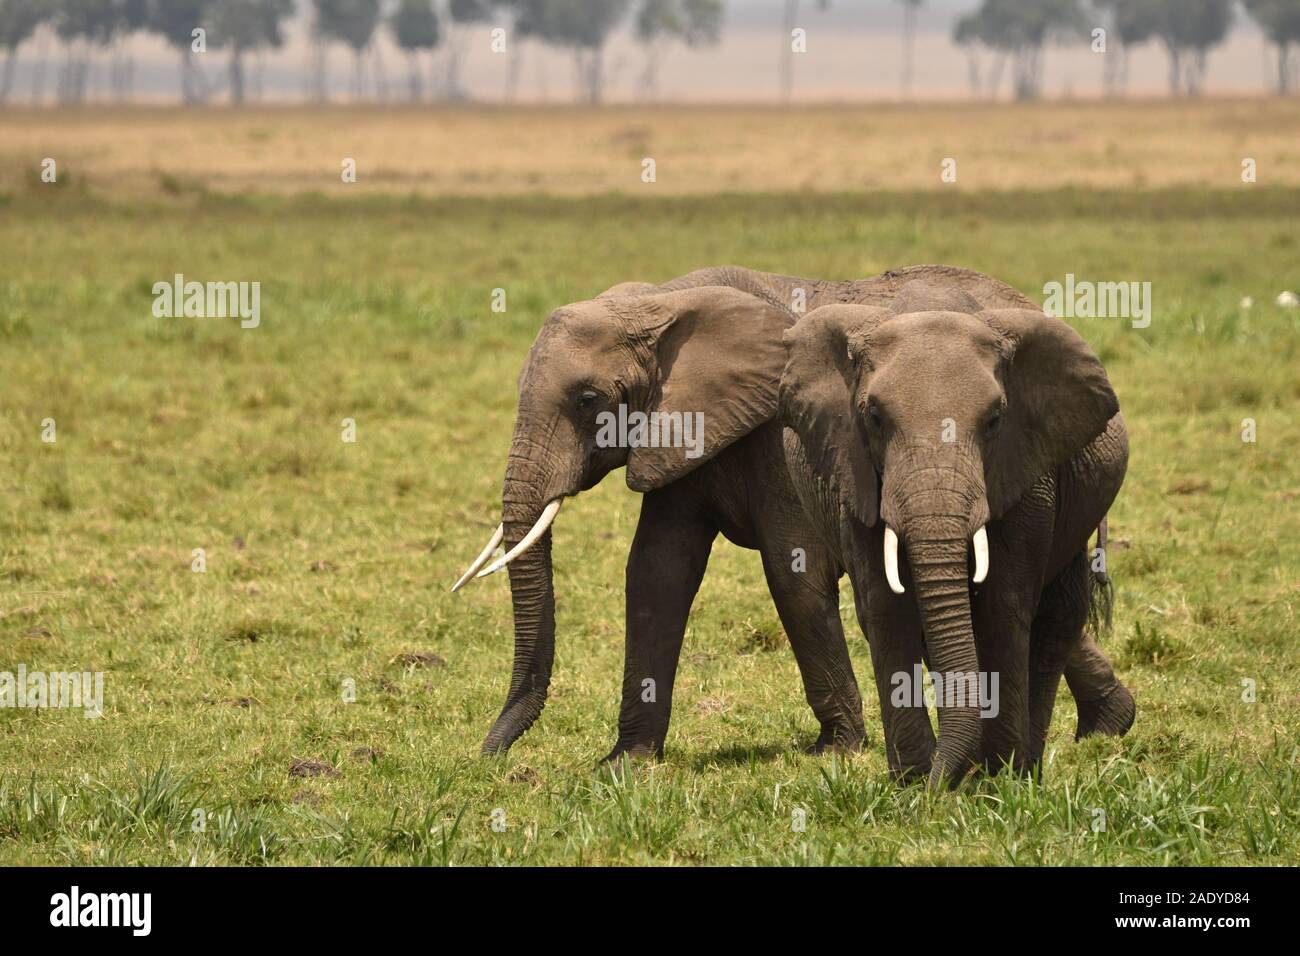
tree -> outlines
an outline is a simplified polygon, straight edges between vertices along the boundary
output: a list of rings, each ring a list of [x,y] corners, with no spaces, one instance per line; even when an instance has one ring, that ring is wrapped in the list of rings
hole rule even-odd
[[[91,52],[96,47],[106,47],[111,42],[116,26],[117,13],[114,6],[114,0],[60,0],[53,10],[52,19],[56,35],[65,46],[66,60],[59,82],[59,97],[63,102],[79,103],[84,99],[88,83]]]
[[[461,85],[461,66],[470,28],[475,24],[492,20],[492,10],[487,0],[449,0],[447,11],[448,28],[446,95],[452,99],[464,99],[466,95]]]
[[[579,97],[593,104],[599,103],[603,95],[604,78],[603,61],[604,48],[609,35],[627,13],[630,0],[531,0],[528,23],[532,35],[550,44],[569,48],[573,54]]]
[[[211,46],[229,48],[229,84],[231,105],[241,105],[245,99],[245,78],[243,59],[246,53],[267,46],[277,48],[283,44],[282,22],[293,14],[293,0],[213,0],[208,22],[212,31]]]
[[[434,50],[440,41],[439,22],[431,0],[401,0],[389,18],[388,25],[398,46],[407,56],[409,71],[409,98],[414,102],[420,100],[421,90],[418,55],[421,50]]]
[[[316,27],[322,38],[335,40],[349,47],[353,53],[352,96],[359,100],[363,92],[364,66],[364,56],[370,46],[380,19],[380,0],[315,0],[316,12]]]
[[[177,51],[180,61],[180,76],[182,101],[187,104],[198,102],[205,94],[206,86],[201,69],[197,67],[192,57],[193,31],[202,27],[211,0],[150,0],[147,21],[147,29],[162,36],[165,41]]]
[[[794,82],[792,32],[797,26],[800,4],[799,0],[785,0],[784,6],[783,25],[784,32],[781,65],[781,81],[783,97],[788,100],[792,95]],[[817,0],[817,8],[822,11],[828,8],[830,0]]]
[[[511,16],[511,26],[508,43],[509,48],[505,93],[506,101],[513,101],[517,95],[518,83],[523,61],[524,44],[528,39],[541,37],[541,25],[544,19],[543,0],[496,0],[496,5],[508,11]]]
[[[149,0],[113,0],[112,58],[110,64],[110,85],[114,98],[125,101],[132,96],[134,82],[134,59],[130,49],[131,36],[147,27]]]
[[[1102,85],[1110,96],[1127,92],[1128,82],[1130,49],[1151,39],[1154,34],[1158,20],[1156,6],[1148,0],[1093,0],[1097,6],[1108,14],[1108,43]]]
[[[647,98],[654,98],[658,88],[658,73],[669,46],[677,40],[692,48],[719,43],[724,4],[721,0],[643,0],[635,16],[634,34],[637,41],[645,50],[645,64],[641,78],[642,93]]]
[[[1232,0],[1150,0],[1154,8],[1156,20],[1154,32],[1164,45],[1168,54],[1171,95],[1199,95],[1207,69],[1208,51],[1225,39],[1232,22]]]
[[[1268,37],[1277,46],[1278,66],[1277,93],[1284,96],[1289,92],[1291,75],[1290,48],[1291,44],[1300,44],[1300,0],[1243,0],[1246,9]]]
[[[0,0],[0,46],[5,52],[5,62],[0,78],[0,104],[4,104],[11,88],[17,49],[31,37],[46,15],[40,0]]]
[[[985,46],[999,55],[995,73],[990,82],[989,93],[995,96],[999,85],[1002,59],[1010,57],[1013,67],[1014,92],[1017,100],[1033,99],[1041,95],[1043,50],[1048,41],[1063,40],[1081,35],[1086,26],[1079,0],[983,0],[979,8],[956,21],[953,34],[955,42],[970,49],[974,43]]]
[[[924,4],[925,0],[899,0],[903,7],[902,48],[901,87],[903,99],[907,99],[910,95],[912,81],[917,10]]]

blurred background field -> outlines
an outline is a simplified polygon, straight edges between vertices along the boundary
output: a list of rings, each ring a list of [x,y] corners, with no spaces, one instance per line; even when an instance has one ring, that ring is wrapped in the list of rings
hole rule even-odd
[[[60,164],[66,185],[104,199],[165,199],[205,193],[248,195],[312,192],[337,197],[376,193],[426,196],[596,195],[614,192],[640,197],[727,192],[966,191],[1193,186],[1244,192],[1242,161],[1255,159],[1258,185],[1300,187],[1300,99],[1257,98],[1013,104],[957,103],[911,106],[815,105],[792,110],[771,106],[634,106],[604,111],[567,107],[462,106],[316,109],[305,107],[268,107],[197,112],[178,108],[87,108],[59,111],[16,109],[0,114],[0,194],[40,193],[39,161],[50,156]],[[342,183],[342,162],[356,160],[356,183]],[[956,182],[941,180],[941,163],[956,159]],[[655,160],[655,183],[642,182],[642,162]]]

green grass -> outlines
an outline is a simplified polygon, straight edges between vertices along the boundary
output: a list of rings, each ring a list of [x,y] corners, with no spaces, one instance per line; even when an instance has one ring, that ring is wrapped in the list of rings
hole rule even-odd
[[[764,195],[669,199],[227,200],[201,195],[128,206],[74,191],[0,199],[0,669],[104,671],[107,714],[97,721],[68,710],[0,711],[0,863],[939,863],[1274,864],[1299,862],[1297,580],[1299,567],[1300,313],[1272,305],[1278,291],[1298,288],[1300,190],[1241,191],[854,196]],[[985,270],[1032,294],[1065,277],[1151,280],[1157,315],[1146,331],[1109,319],[1075,323],[1105,360],[1130,424],[1133,452],[1128,479],[1111,517],[1117,626],[1103,644],[1140,702],[1129,737],[1073,743],[1074,703],[1062,690],[1041,782],[980,778],[951,795],[894,786],[886,774],[874,693],[866,706],[871,749],[852,759],[802,755],[817,729],[763,585],[758,556],[719,542],[688,630],[666,760],[608,774],[592,768],[614,739],[623,637],[622,574],[639,504],[616,475],[566,509],[555,531],[558,634],[553,696],[542,719],[506,757],[482,761],[476,750],[504,698],[511,652],[509,595],[500,576],[453,596],[446,590],[495,525],[518,368],[545,313],[624,279],[657,280],[724,261],[808,276],[849,277],[934,260]],[[193,279],[262,281],[262,327],[241,331],[236,320],[152,318],[150,286],[178,271]],[[845,610],[859,684],[871,685],[867,647]],[[289,775],[297,759],[327,763],[337,774]],[[494,287],[507,289],[507,313],[489,310]],[[1245,417],[1257,420],[1258,443],[1239,440]],[[191,573],[192,549],[205,548],[207,573]],[[56,419],[57,443],[40,442],[43,419]],[[356,419],[357,443],[341,442],[342,419]],[[1255,681],[1257,701],[1243,701],[1243,679]]]

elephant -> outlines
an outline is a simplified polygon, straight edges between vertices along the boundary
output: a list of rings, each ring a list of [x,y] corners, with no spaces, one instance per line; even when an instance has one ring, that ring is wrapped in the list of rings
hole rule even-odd
[[[783,337],[804,310],[833,302],[890,303],[909,280],[920,277],[974,286],[982,282],[1004,304],[1027,303],[1014,289],[965,270],[928,266],[850,282],[804,280],[732,267],[699,270],[662,284],[625,281],[591,300],[558,308],[544,322],[520,375],[518,411],[502,490],[503,522],[452,590],[504,568],[509,572],[515,631],[514,665],[506,701],[480,749],[485,754],[503,753],[538,719],[546,701],[553,659],[555,630],[550,527],[564,499],[596,485],[610,472],[623,466],[628,486],[644,495],[626,570],[625,662],[617,741],[606,757],[662,755],[671,711],[672,692],[686,621],[716,535],[760,552],[768,586],[799,666],[806,697],[820,725],[811,751],[857,749],[866,742],[860,699],[839,617],[838,582],[845,572],[839,553],[815,532],[787,470],[782,426],[776,419],[778,385],[787,358]],[[683,449],[603,447],[596,420],[621,406],[635,413],[707,412],[706,436],[699,454],[690,458]],[[1106,703],[1127,694],[1096,644],[1084,643],[1065,672],[1080,709],[1080,733],[1121,732],[1127,728]],[[791,557],[796,548],[804,558],[798,572]],[[488,563],[499,544],[507,553]]]
[[[841,559],[853,583],[857,613],[870,645],[891,769],[901,775],[926,775],[932,787],[956,786],[972,767],[1033,773],[1040,764],[1059,681],[1072,658],[1086,672],[1070,681],[1080,708],[1080,731],[1125,732],[1134,720],[1133,698],[1113,676],[1096,672],[1096,648],[1085,635],[1110,608],[1104,565],[1094,569],[1087,549],[1093,528],[1100,528],[1104,555],[1104,519],[1122,484],[1128,457],[1127,433],[1115,394],[1099,359],[1069,324],[1005,295],[984,279],[921,274],[911,277],[889,304],[830,304],[810,312],[785,335],[789,355],[780,386],[780,413],[790,476],[824,540]],[[936,684],[937,741],[925,708],[899,694],[924,659]],[[994,707],[979,692],[994,687]]]
[[[506,567],[509,573],[515,632],[514,666],[506,702],[480,749],[485,754],[502,753],[538,719],[546,700],[553,660],[555,628],[550,526],[565,499],[594,486],[611,471],[624,466],[628,486],[644,495],[626,570],[625,666],[617,742],[605,759],[661,756],[669,723],[674,681],[687,618],[717,535],[761,554],[768,586],[799,666],[806,695],[821,728],[811,750],[860,748],[865,741],[861,696],[850,662],[839,613],[838,581],[843,573],[824,546],[809,540],[807,519],[788,477],[776,415],[777,387],[786,356],[781,336],[796,318],[788,309],[735,288],[705,286],[662,292],[645,283],[621,283],[592,300],[557,308],[543,324],[520,375],[518,412],[502,490],[503,523],[454,588]],[[610,417],[654,414],[671,429],[701,415],[705,425],[691,449],[666,442],[600,441]],[[798,575],[790,571],[792,550],[805,548],[804,566]],[[508,549],[497,561],[485,564],[498,543]]]

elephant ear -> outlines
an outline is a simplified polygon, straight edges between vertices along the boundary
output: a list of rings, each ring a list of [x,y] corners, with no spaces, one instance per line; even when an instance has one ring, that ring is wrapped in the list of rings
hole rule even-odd
[[[1100,360],[1080,335],[1065,322],[1036,310],[1010,309],[978,313],[1004,341],[1003,383],[1007,399],[1002,425],[986,464],[986,489],[991,516],[997,518],[1017,502],[1041,476],[1060,466],[1102,433],[1120,406]]]
[[[780,409],[783,422],[797,434],[811,469],[827,484],[834,499],[866,525],[874,525],[878,519],[878,481],[876,468],[869,454],[866,436],[853,404],[858,372],[854,360],[849,353],[849,339],[891,315],[887,309],[867,306],[831,305],[814,310],[786,334],[787,358],[780,385]]]
[[[630,449],[626,473],[628,486],[635,491],[646,492],[676,481],[775,416],[780,375],[786,357],[781,335],[795,321],[791,312],[741,291],[723,287],[703,287],[648,296],[640,300],[641,330],[634,334],[633,350],[647,354],[651,372],[645,412],[703,421],[703,448],[663,447],[638,447]]]

